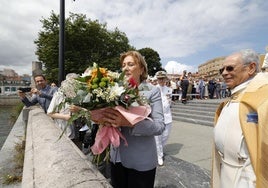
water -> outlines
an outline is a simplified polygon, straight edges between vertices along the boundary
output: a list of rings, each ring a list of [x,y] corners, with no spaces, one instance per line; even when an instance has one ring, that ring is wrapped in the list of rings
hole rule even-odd
[[[0,149],[1,149],[5,141],[11,130],[13,126],[10,122],[9,118],[12,111],[13,106],[0,106]]]

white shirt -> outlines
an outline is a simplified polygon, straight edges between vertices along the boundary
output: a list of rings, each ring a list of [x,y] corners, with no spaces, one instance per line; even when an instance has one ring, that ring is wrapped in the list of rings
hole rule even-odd
[[[172,115],[170,106],[171,104],[171,99],[172,89],[170,88],[171,87],[156,85],[160,88],[162,100],[163,108],[164,120],[165,124],[171,123],[172,121]]]
[[[47,113],[55,113],[68,114],[70,113],[69,109],[69,105],[67,104],[61,109],[56,109],[60,103],[64,100],[64,94],[61,92],[59,91],[55,93],[54,94],[48,109],[47,108]],[[74,139],[75,137],[74,131],[70,125],[68,125],[68,121],[61,119],[54,118],[54,120],[55,124],[61,128],[63,130],[65,130],[65,134],[71,139]]]
[[[177,88],[176,82],[172,81],[170,81],[171,86],[172,90],[178,89]]]

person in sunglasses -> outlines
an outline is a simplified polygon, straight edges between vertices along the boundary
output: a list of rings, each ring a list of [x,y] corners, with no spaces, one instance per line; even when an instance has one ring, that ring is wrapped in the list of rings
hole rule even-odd
[[[214,136],[212,174],[212,183],[211,187],[216,188],[261,188],[268,187],[268,175],[267,171],[268,167],[268,120],[267,116],[268,112],[268,75],[259,73],[259,55],[253,50],[248,49],[234,53],[224,59],[222,67],[219,71],[231,92],[231,96],[224,102],[220,105],[216,112],[215,119]]]

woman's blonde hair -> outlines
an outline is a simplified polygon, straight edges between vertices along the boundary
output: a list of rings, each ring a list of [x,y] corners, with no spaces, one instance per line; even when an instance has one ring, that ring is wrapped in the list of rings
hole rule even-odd
[[[121,66],[124,60],[127,56],[132,56],[135,62],[139,64],[139,65],[143,70],[142,75],[141,73],[140,80],[141,82],[147,79],[148,75],[148,71],[147,64],[144,58],[139,52],[135,51],[129,51],[124,53],[120,55],[120,60]]]

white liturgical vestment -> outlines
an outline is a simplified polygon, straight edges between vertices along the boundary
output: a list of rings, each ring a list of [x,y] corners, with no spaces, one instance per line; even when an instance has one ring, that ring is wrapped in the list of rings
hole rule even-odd
[[[214,135],[216,148],[218,152],[221,156],[221,161],[220,182],[221,188],[255,188],[256,179],[255,174],[252,167],[248,151],[241,128],[239,117],[239,102],[234,99],[227,103],[222,110],[216,125],[214,129]],[[232,89],[232,96],[243,92],[249,82],[248,81]]]

